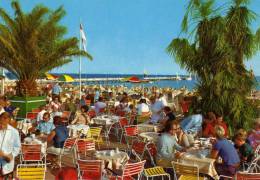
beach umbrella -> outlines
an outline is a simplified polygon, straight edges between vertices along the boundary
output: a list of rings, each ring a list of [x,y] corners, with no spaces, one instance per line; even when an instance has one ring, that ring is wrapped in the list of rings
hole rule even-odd
[[[45,76],[47,80],[55,80],[59,77],[57,76],[52,74],[46,73],[45,72]]]
[[[130,77],[128,80],[128,82],[135,83],[141,83],[141,81],[138,77],[134,76]]]
[[[74,80],[71,76],[67,75],[61,75],[60,77],[59,75],[58,81],[69,82],[73,82]]]

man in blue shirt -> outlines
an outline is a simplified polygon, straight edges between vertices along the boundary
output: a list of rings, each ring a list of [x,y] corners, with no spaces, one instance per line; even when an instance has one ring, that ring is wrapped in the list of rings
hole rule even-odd
[[[238,154],[235,148],[234,149],[234,145],[225,138],[225,131],[223,127],[221,126],[216,126],[215,128],[215,132],[217,140],[213,146],[213,148],[211,154],[211,158],[216,159],[218,159],[218,157],[221,157],[222,161],[222,163],[218,164],[216,164],[216,171],[217,171],[219,175],[232,176],[234,176],[236,172],[238,169],[240,163],[240,159]]]
[[[50,115],[47,111],[45,114],[44,112],[43,119],[43,120],[39,122],[39,123],[36,128],[39,132],[40,130],[40,133],[49,134],[50,134],[50,133],[54,128],[55,130],[55,127],[53,123],[49,121],[50,119]]]
[[[58,96],[59,96],[62,91],[62,89],[59,83],[57,83],[53,86],[52,90],[52,94]]]

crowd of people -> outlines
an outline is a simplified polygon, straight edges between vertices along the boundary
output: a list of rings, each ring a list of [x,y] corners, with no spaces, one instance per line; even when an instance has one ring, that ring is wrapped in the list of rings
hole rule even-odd
[[[188,102],[180,101],[178,105],[173,101],[174,97],[170,100],[169,96],[166,92],[150,89],[134,95],[123,91],[103,91],[97,88],[93,88],[89,90],[86,88],[81,97],[77,98],[75,94],[65,92],[57,82],[52,88],[51,93],[46,100],[47,104],[39,107],[40,110],[35,121],[29,130],[29,134],[34,133],[44,135],[47,141],[50,145],[47,150],[48,153],[59,152],[63,146],[65,141],[69,136],[66,124],[79,124],[90,125],[93,114],[98,115],[105,112],[113,113],[121,115],[134,114],[137,116],[144,116],[148,118],[146,123],[153,124],[160,124],[163,126],[157,145],[158,153],[156,159],[157,164],[166,167],[171,167],[171,161],[178,159],[185,151],[193,146],[196,138],[200,137],[211,138],[212,148],[210,156],[218,162],[219,156],[223,161],[220,163],[216,163],[216,169],[219,174],[233,176],[239,168],[249,164],[253,159],[254,155],[254,151],[258,146],[260,138],[260,119],[256,120],[253,128],[250,132],[243,129],[237,130],[231,138],[228,127],[222,114],[218,112],[210,112],[203,114],[200,112],[191,115],[187,115]],[[20,151],[21,145],[19,133],[15,125],[15,119],[18,109],[12,106],[10,102],[5,98],[0,99],[0,150],[1,178],[11,173],[14,168],[14,160]],[[70,111],[70,117],[62,117],[63,111]],[[177,106],[183,107],[181,117],[177,111]],[[135,119],[134,124],[140,123]]]

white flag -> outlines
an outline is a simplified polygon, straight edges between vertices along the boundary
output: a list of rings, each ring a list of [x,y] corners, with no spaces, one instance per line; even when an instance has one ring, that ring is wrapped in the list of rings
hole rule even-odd
[[[86,47],[87,43],[87,41],[83,28],[82,24],[80,24],[80,31],[81,39],[84,52],[85,51],[87,51]]]

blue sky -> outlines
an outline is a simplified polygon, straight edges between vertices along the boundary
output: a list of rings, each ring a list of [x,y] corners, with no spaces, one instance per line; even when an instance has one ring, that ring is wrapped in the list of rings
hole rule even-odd
[[[178,37],[180,30],[181,21],[185,12],[185,8],[186,0],[20,0],[22,6],[26,11],[32,9],[35,5],[40,3],[53,9],[63,5],[67,13],[61,23],[68,27],[68,36],[79,36],[79,22],[82,21],[88,41],[87,48],[90,54],[94,57],[94,61],[91,62],[85,59],[82,60],[82,72],[85,73],[135,73],[139,74],[143,73],[144,69],[150,74],[186,74],[185,70],[181,69],[165,51],[165,49],[172,39]],[[78,59],[74,59],[72,63],[63,66],[53,71],[62,73],[66,73],[70,72],[74,73],[78,73]],[[247,66],[253,68],[255,74],[260,75],[260,52],[247,63]],[[260,15],[260,0],[252,0],[250,8]],[[10,0],[0,0],[0,6],[10,11]],[[252,24],[254,29],[260,25],[260,19],[258,18],[256,23]],[[223,3],[223,0],[218,1]]]

